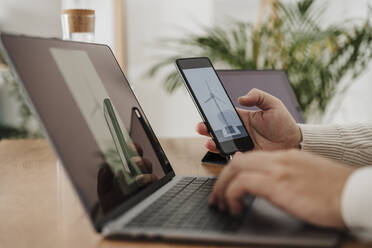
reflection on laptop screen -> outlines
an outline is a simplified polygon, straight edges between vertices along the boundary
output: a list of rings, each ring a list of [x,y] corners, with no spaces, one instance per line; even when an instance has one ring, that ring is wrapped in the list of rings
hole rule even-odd
[[[53,143],[57,149],[60,157],[94,222],[100,221],[113,210],[132,199],[161,184],[167,176],[174,174],[162,151],[150,126],[126,80],[108,47],[99,45],[28,38],[19,39],[15,36],[3,37],[3,41],[23,83]],[[19,51],[15,47],[25,47],[26,51]]]

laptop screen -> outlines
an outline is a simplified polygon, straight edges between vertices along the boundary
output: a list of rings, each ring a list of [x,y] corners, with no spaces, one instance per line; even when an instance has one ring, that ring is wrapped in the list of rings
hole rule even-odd
[[[3,45],[34,107],[40,118],[55,149],[92,220],[98,229],[104,221],[117,215],[148,195],[173,177],[174,173],[128,83],[109,48],[103,45],[69,42],[53,39],[30,38],[3,34],[1,37]]]
[[[249,92],[252,88],[256,88],[272,94],[281,100],[293,117],[298,123],[304,123],[304,119],[301,110],[287,76],[285,72],[280,70],[216,70],[226,90],[236,107],[252,110],[257,110],[257,107],[246,107],[239,104],[237,100],[241,96]]]

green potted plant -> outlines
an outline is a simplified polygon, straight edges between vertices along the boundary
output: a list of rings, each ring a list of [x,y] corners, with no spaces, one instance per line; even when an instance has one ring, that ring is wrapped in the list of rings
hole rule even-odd
[[[168,50],[173,51],[173,55],[161,59],[161,61],[151,67],[147,74],[152,77],[172,64],[177,57],[208,56],[219,68],[244,69],[282,69],[286,71],[305,116],[316,114],[321,115],[334,95],[345,90],[350,84],[341,89],[337,86],[345,78],[355,79],[363,72],[371,58],[372,34],[372,27],[370,21],[370,16],[358,24],[356,20],[325,26],[321,25],[321,21],[324,16],[325,4],[316,4],[317,1],[309,0],[304,0],[294,3],[288,3],[284,4],[279,1],[272,1],[270,14],[259,27],[249,23],[237,22],[227,28],[217,27],[206,28],[203,35],[191,34],[182,39],[171,39],[163,42],[163,47]],[[172,93],[182,85],[178,72],[172,71],[163,79],[164,87],[167,92]]]

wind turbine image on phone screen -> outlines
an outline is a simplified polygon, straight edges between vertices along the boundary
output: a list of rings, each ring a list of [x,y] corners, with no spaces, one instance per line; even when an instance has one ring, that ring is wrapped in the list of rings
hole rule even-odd
[[[219,103],[218,102],[219,100],[222,104],[226,104],[225,103],[223,100],[213,93],[209,84],[208,81],[205,81],[209,94],[209,98],[204,101],[204,103],[207,103],[212,100],[218,109],[221,116],[224,122],[226,127],[230,125],[229,124],[226,117],[225,117],[224,113],[221,108]]]

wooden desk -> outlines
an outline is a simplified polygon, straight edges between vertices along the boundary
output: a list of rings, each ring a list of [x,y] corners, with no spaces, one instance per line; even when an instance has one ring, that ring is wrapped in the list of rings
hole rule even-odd
[[[181,244],[158,242],[143,242],[113,241],[105,240],[95,232],[83,210],[81,205],[66,176],[60,166],[56,166],[56,159],[46,140],[6,140],[0,142],[0,214],[1,218],[0,231],[0,247],[114,247],[190,247],[199,248],[216,246]],[[198,175],[217,175],[221,167],[205,166],[200,166],[200,159],[205,152],[202,139],[198,138],[184,139],[163,139],[161,142],[177,174]],[[340,247],[368,247],[348,241]]]

